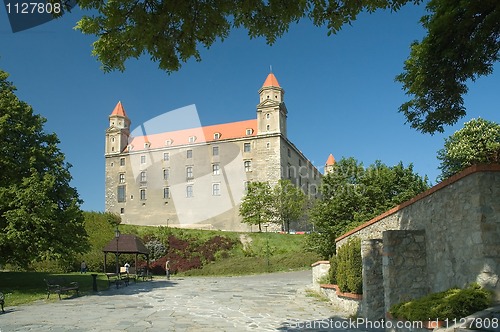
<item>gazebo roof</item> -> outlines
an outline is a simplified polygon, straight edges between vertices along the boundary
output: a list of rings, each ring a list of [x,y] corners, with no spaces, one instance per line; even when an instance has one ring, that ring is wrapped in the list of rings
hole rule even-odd
[[[133,254],[137,254],[135,253],[149,255],[149,250],[145,246],[140,238],[134,235],[128,234],[121,234],[118,238],[118,244],[116,238],[112,239],[103,249],[103,252],[107,253],[108,252],[118,253]]]

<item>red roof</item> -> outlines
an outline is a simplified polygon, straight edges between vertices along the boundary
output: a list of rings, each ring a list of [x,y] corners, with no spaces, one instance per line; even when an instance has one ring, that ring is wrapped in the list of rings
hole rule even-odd
[[[276,87],[280,87],[280,86],[277,79],[276,79],[275,75],[271,72],[267,77],[263,85],[263,87],[271,87],[269,86]]]
[[[111,115],[117,115],[125,117],[127,117],[127,116],[123,107],[121,103],[121,101],[119,101],[112,112]]]
[[[332,154],[330,154],[326,162],[326,166],[330,166],[334,165],[336,161],[335,160],[335,159]]]
[[[198,143],[212,142],[222,140],[255,136],[257,131],[257,120],[255,119],[249,120],[201,127],[149,135],[133,137],[132,141],[128,144],[133,146],[133,151],[137,151],[144,150],[144,143],[149,143],[149,149],[166,147],[167,146],[177,146]],[[195,141],[190,141],[191,137]],[[219,137],[215,138],[217,133]],[[249,133],[246,132],[249,128]]]

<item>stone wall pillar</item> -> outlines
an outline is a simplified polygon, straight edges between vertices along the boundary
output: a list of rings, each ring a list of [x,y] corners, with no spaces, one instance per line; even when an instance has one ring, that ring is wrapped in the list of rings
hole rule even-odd
[[[384,291],[382,265],[383,244],[382,239],[372,239],[368,240],[363,240],[361,244],[362,263],[363,289],[362,312],[363,317],[371,321],[379,320],[384,318]]]
[[[385,310],[387,313],[392,305],[421,297],[429,293],[430,290],[427,271],[426,254],[426,236],[424,230],[391,230],[383,232],[383,282]]]

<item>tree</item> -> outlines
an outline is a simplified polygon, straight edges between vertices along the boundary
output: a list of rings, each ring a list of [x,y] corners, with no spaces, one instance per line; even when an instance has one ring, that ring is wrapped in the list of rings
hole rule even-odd
[[[443,180],[474,164],[485,163],[500,163],[500,124],[479,118],[480,119],[473,119],[465,123],[463,128],[453,134],[445,140],[444,148],[438,151],[438,158],[441,162],[439,168],[441,171],[440,179]]]
[[[402,83],[408,95],[414,96],[411,100],[403,104],[400,109],[412,127],[426,133],[443,132],[443,124],[453,124],[466,114],[462,96],[468,92],[466,81],[475,81],[478,77],[492,73],[494,63],[499,60],[500,38],[500,3],[496,0],[472,1],[442,0],[433,0],[428,3],[427,8],[431,14],[422,17],[421,21],[428,34],[421,42],[414,42],[411,46],[411,52],[409,58],[405,61],[404,72],[395,78]]]
[[[305,208],[307,201],[306,196],[301,189],[292,184],[291,180],[279,180],[272,192],[273,198],[273,216],[274,214],[273,222],[282,225],[282,230],[289,232],[290,230],[290,222],[299,220],[305,213]]]
[[[242,201],[239,212],[243,219],[243,222],[252,225],[258,225],[260,233],[262,231],[261,224],[272,221],[272,207],[270,203],[272,200],[272,192],[268,183],[264,182],[250,182],[248,185],[247,192]]]
[[[354,158],[343,158],[334,165],[332,172],[324,176],[321,191],[322,197],[316,203],[311,213],[311,220],[315,226],[316,233],[311,234],[308,241],[310,247],[326,258],[330,257],[335,251],[335,239],[339,236],[348,231],[393,207],[415,196],[429,187],[427,177],[423,178],[413,172],[413,166],[404,167],[402,162],[392,168],[378,161],[366,168]]]
[[[25,266],[31,261],[54,258],[69,258],[88,249],[87,235],[85,231],[79,198],[76,190],[69,185],[71,178],[69,170],[70,166],[64,160],[64,156],[57,147],[58,139],[55,134],[48,134],[43,131],[44,118],[34,114],[31,107],[18,99],[14,93],[15,87],[7,80],[8,74],[0,69],[0,142],[0,170],[0,263],[9,263]]]
[[[77,24],[76,28],[84,33],[97,36],[93,52],[102,64],[105,71],[125,70],[125,60],[146,54],[159,63],[160,68],[169,72],[180,70],[181,63],[193,58],[200,62],[199,47],[209,48],[217,39],[224,40],[232,28],[246,28],[251,38],[264,36],[270,45],[288,30],[290,24],[305,18],[311,20],[317,26],[327,26],[329,35],[338,31],[346,24],[351,24],[361,11],[373,12],[378,9],[397,11],[407,3],[420,4],[423,0],[334,0],[330,1],[308,0],[301,1],[261,0],[242,1],[238,0],[192,0],[188,1],[150,0],[109,1],[101,0],[77,0],[81,8],[98,11],[96,16],[84,16]],[[429,13],[420,20],[428,33],[421,43],[415,42],[411,47],[411,55],[405,63],[405,71],[396,78],[413,99],[403,104],[400,109],[412,127],[425,133],[443,132],[443,125],[452,124],[465,115],[462,97],[467,91],[466,82],[491,73],[500,48],[500,6],[497,0],[469,1],[445,0],[431,0],[427,6]]]

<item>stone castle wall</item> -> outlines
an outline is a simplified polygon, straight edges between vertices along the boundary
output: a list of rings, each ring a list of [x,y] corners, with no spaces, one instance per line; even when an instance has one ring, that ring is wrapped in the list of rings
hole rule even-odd
[[[478,165],[467,169],[412,199],[356,228],[337,239],[337,249],[354,236],[362,239],[364,286],[380,287],[385,295],[385,310],[398,301],[407,300],[432,292],[439,292],[455,286],[463,287],[472,282],[476,282],[495,292],[495,299],[500,301],[500,165]],[[373,305],[371,290],[365,287],[367,294],[363,297],[364,307],[368,312],[380,312],[380,308]],[[373,249],[374,241],[383,247],[383,263],[380,268],[379,249]]]

